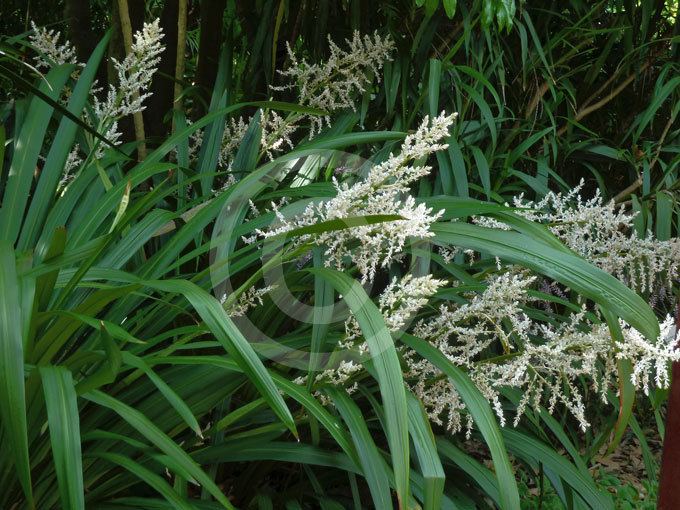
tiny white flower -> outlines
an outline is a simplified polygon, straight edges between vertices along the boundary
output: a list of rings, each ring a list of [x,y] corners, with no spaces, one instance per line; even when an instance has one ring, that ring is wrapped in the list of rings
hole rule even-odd
[[[49,68],[53,65],[72,64],[78,64],[75,48],[68,40],[61,44],[59,42],[61,35],[60,31],[48,30],[43,27],[39,27],[31,20],[32,31],[29,37],[30,42],[39,53],[39,55],[35,57],[36,67],[41,68]]]

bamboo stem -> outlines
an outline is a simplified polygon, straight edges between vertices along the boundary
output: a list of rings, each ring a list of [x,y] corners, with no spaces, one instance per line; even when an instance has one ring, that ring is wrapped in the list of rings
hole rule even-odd
[[[177,49],[176,53],[175,78],[173,102],[173,110],[181,108],[182,104],[181,98],[182,88],[182,83],[185,67],[186,34],[187,20],[187,0],[179,0],[177,27]],[[175,132],[175,123],[173,114],[172,131]]]
[[[132,44],[132,27],[129,13],[128,0],[118,0],[119,15],[121,24],[121,30],[123,37],[124,48],[126,55],[131,52]],[[144,160],[146,156],[145,132],[142,112],[134,112],[133,117],[136,141],[138,142],[137,151],[138,157],[138,161]],[[136,100],[139,96],[136,91],[133,96]]]

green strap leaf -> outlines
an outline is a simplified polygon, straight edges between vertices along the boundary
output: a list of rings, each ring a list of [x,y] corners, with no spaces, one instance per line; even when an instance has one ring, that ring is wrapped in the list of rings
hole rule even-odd
[[[75,389],[79,395],[113,382],[116,378],[120,370],[122,361],[121,351],[102,321],[100,321],[100,338],[104,348],[105,356],[103,363],[98,369],[79,382]]]
[[[439,60],[434,58],[429,60],[428,89],[427,88],[428,100],[428,112],[430,117],[434,117],[438,114],[440,89],[442,62]]]
[[[393,340],[378,309],[358,282],[343,273],[325,268],[316,268],[309,271],[324,278],[339,292],[356,317],[370,350],[372,362],[376,372],[386,416],[386,433],[392,459],[395,482],[400,507],[405,507],[409,500],[409,451],[405,446],[408,442],[408,416],[405,390],[401,368]]]
[[[54,108],[38,97],[34,97],[31,102],[28,113],[15,142],[15,150],[10,167],[0,213],[0,239],[16,242],[24,217],[24,213],[40,152],[50,118]],[[53,68],[47,75],[45,80],[41,82],[40,90],[53,99],[57,98],[73,69],[73,65],[64,65]]]
[[[335,405],[349,429],[358,453],[360,464],[372,495],[374,507],[378,509],[391,509],[392,505],[390,493],[389,478],[385,462],[373,440],[361,412],[357,406],[350,398],[344,390],[334,387],[327,387],[323,389],[333,401]]]
[[[47,410],[49,430],[55,467],[61,500],[64,508],[76,510],[85,508],[81,450],[80,426],[77,399],[71,372],[64,367],[40,367],[40,372]]]
[[[262,132],[261,121],[262,111],[260,109],[252,119],[244,135],[237,152],[235,154],[232,166],[232,171],[238,175],[242,175],[255,169],[260,148],[262,136]]]
[[[195,507],[183,498],[167,483],[163,477],[125,456],[116,453],[106,452],[98,452],[96,456],[122,467],[150,486],[165,498],[171,506],[177,510],[195,510]]]
[[[268,403],[287,428],[297,437],[297,430],[293,419],[270,374],[251,345],[238,328],[228,316],[218,300],[196,285],[188,281],[172,280],[155,280],[142,282],[147,286],[155,289],[184,295],[212,332],[230,355],[234,359]]]
[[[409,391],[407,395],[409,422],[409,428],[424,481],[424,510],[437,510],[441,508],[444,489],[445,475],[438,453],[437,448],[428,417],[421,402]]]
[[[453,18],[455,13],[457,4],[457,0],[443,0],[443,4],[445,12],[448,18],[451,19]]]
[[[635,398],[635,387],[631,381],[632,365],[630,359],[617,359],[617,367],[619,394],[618,396],[619,404],[619,408],[617,420],[615,424],[612,438],[607,450],[607,454],[611,454],[618,446],[627,428],[632,415]],[[615,342],[624,342],[622,330],[618,320],[612,313],[607,310],[602,310],[602,314],[606,321],[612,338],[612,349],[615,349]]]
[[[16,258],[11,244],[6,241],[0,241],[0,415],[5,434],[4,439],[10,444],[16,471],[28,503],[33,507],[33,499],[29,458],[25,394],[23,342],[19,287],[16,266]]]
[[[122,361],[128,365],[140,370],[148,377],[169,403],[182,418],[185,423],[202,439],[203,435],[199,425],[194,415],[189,407],[166,382],[149,367],[144,360],[128,352],[122,352]]]
[[[571,288],[620,317],[651,340],[659,337],[659,323],[649,305],[638,295],[613,276],[597,268],[576,255],[560,250],[519,233],[492,229],[464,223],[437,223],[431,227],[438,242],[475,250],[493,255],[510,262],[522,265],[547,276]]]
[[[65,116],[60,123],[49,151],[45,160],[45,165],[42,170],[25,219],[18,245],[21,249],[27,249],[35,243],[40,232],[49,208],[52,203],[55,191],[64,170],[64,164],[71,149],[79,126],[76,122]],[[107,33],[92,54],[77,81],[68,102],[67,111],[77,117],[81,115],[87,100],[101,60],[108,46],[110,32]]]
[[[609,495],[599,490],[591,477],[587,476],[566,459],[560,455],[551,447],[518,431],[503,427],[503,434],[508,445],[509,450],[519,457],[536,463],[540,462],[548,469],[558,476],[579,494],[590,508],[606,510],[615,508]]]
[[[124,403],[98,390],[93,390],[83,395],[84,398],[101,406],[111,409],[160,450],[171,458],[187,473],[189,474],[226,508],[230,509],[234,508],[221,490],[193,459],[169,437],[140,412]]]
[[[314,276],[314,303],[312,332],[310,346],[310,359],[308,377],[308,389],[310,389],[314,379],[313,375],[315,371],[321,368],[319,365],[324,342],[327,334],[332,317],[334,294],[334,288],[318,275]],[[322,267],[323,263],[323,255],[320,247],[313,248],[313,262],[315,267]]]
[[[500,507],[500,494],[497,480],[495,474],[471,456],[461,450],[448,440],[438,437],[436,440],[438,450],[441,454],[443,458],[448,460],[470,476],[471,479],[483,490],[484,494],[491,498],[496,505]]]
[[[518,489],[499,427],[488,402],[465,372],[453,364],[437,349],[427,342],[411,335],[405,334],[400,338],[402,342],[412,348],[421,356],[430,362],[450,378],[464,402],[486,442],[491,453],[500,491],[501,509],[520,509],[520,502]]]

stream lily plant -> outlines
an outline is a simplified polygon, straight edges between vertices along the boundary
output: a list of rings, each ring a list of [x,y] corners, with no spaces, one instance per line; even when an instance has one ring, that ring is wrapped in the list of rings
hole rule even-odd
[[[666,300],[678,270],[679,242],[637,236],[631,217],[601,199],[551,193],[535,203],[520,197],[511,205],[418,191],[438,170],[438,158],[454,138],[455,111],[422,117],[410,132],[354,128],[362,101],[370,101],[395,47],[389,36],[355,34],[344,45],[330,41],[330,59],[317,65],[297,56],[293,48],[272,92],[291,100],[226,104],[222,64],[208,115],[190,120],[176,111],[175,131],[138,162],[131,157],[134,144],[121,144],[119,121],[143,110],[164,44],[158,22],[150,22],[136,35],[130,54],[113,63],[118,85],[100,91],[94,77],[105,56],[106,36],[85,64],[56,33],[34,26],[30,39],[39,70],[32,95],[15,103],[0,142],[0,375],[0,508],[186,509],[300,507],[455,508],[477,506],[520,507],[514,464],[541,465],[564,500],[599,509],[614,508],[609,495],[599,490],[579,457],[568,459],[549,448],[530,426],[544,420],[572,455],[578,452],[552,413],[589,431],[588,403],[595,398],[617,415],[611,443],[619,441],[631,415],[635,391],[669,386],[668,365],[680,359],[672,320],[658,320],[648,303]],[[346,172],[332,157],[317,165],[296,164],[326,150],[362,154],[370,163],[359,172]],[[310,310],[304,320],[277,306],[276,293],[284,290]],[[239,327],[244,318],[279,347],[254,343],[252,330]],[[464,446],[475,437],[493,466],[492,470]],[[277,253],[261,256],[276,239]],[[226,214],[230,228],[215,227]],[[230,292],[213,291],[228,280]]]

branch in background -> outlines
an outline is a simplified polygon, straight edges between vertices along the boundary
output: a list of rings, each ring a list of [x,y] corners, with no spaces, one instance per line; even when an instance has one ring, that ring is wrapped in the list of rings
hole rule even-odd
[[[616,195],[613,199],[614,203],[619,203],[625,198],[642,185],[642,179],[639,175],[635,181],[623,190]]]
[[[671,116],[665,126],[657,145],[655,155],[650,164],[650,174],[659,159],[661,150],[666,137],[675,120],[675,116],[671,115]],[[640,176],[630,185],[616,195],[613,199],[617,204],[622,201],[635,190],[642,185],[642,180]]]
[[[617,96],[637,77],[637,73],[628,76],[624,81],[609,94],[597,102],[591,105],[582,107],[575,116],[575,120],[579,121],[591,113],[601,108]],[[648,66],[644,65],[640,70],[641,71]],[[566,127],[561,128],[566,130]]]
[[[132,27],[129,14],[128,4],[127,0],[118,0],[118,5],[125,52],[127,54],[131,52],[132,42]],[[146,150],[144,124],[142,112],[133,113],[133,117],[135,132],[135,138],[138,143],[137,147],[138,161],[144,160],[146,156]],[[132,96],[135,98],[139,97],[137,92]]]
[[[527,121],[534,112],[542,98],[549,89],[549,85],[548,81],[544,81],[538,89],[527,106],[524,113],[524,117]]]
[[[574,117],[574,121],[578,122],[587,116],[603,107],[616,97],[637,77],[639,73],[645,70],[650,64],[649,60],[639,68],[636,73],[630,75],[610,93],[599,101],[589,106],[581,107]],[[557,131],[557,136],[560,136],[566,132],[570,124],[568,122]]]
[[[560,78],[554,78],[550,72],[550,81],[547,79],[539,86],[524,110],[524,119],[528,120],[535,112],[542,99],[550,88],[550,82],[555,86]],[[565,65],[572,58],[577,55],[580,49],[590,43],[592,39],[587,39],[577,44],[568,52],[556,62],[554,67],[556,68],[560,65]],[[518,117],[511,130],[516,133],[520,126],[520,120]],[[604,89],[606,84],[585,102],[585,106]],[[510,142],[514,138],[514,134],[509,137]]]
[[[463,27],[463,22],[461,21],[453,27],[446,33],[446,37],[438,36],[441,40],[439,46],[435,49],[433,53],[436,58],[442,58],[442,55],[446,55],[450,49],[451,44],[454,38],[457,37],[460,31]]]
[[[604,83],[604,84],[597,89],[581,106],[581,108],[586,108],[598,97],[606,90],[610,87],[615,80],[619,77],[622,68],[618,68]]]

